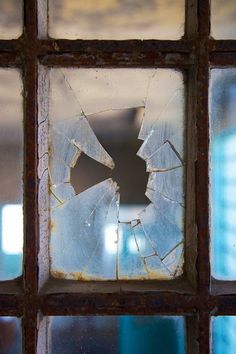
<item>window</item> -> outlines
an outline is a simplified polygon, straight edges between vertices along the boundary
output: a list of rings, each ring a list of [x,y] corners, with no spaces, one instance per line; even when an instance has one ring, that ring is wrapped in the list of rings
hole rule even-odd
[[[1,161],[12,178],[11,198],[0,191],[1,237],[1,267],[6,266],[8,274],[0,268],[0,297],[0,344],[3,352],[42,353],[56,353],[63,346],[72,351],[85,350],[89,354],[107,348],[127,354],[131,351],[159,348],[168,352],[204,353],[230,351],[231,341],[226,350],[223,343],[234,326],[236,291],[234,275],[227,277],[227,270],[219,267],[215,257],[211,270],[210,232],[213,238],[218,226],[211,227],[209,196],[215,190],[209,188],[209,180],[215,181],[220,176],[208,172],[217,157],[216,144],[223,144],[223,166],[227,165],[229,157],[228,150],[232,136],[231,131],[224,132],[229,140],[219,131],[213,129],[214,113],[209,104],[220,93],[212,88],[215,73],[233,69],[236,65],[236,42],[235,23],[229,15],[236,11],[234,1],[227,1],[223,17],[221,1],[198,0],[146,1],[87,1],[25,0],[22,4],[5,0],[0,4],[0,75],[4,76],[0,83],[1,126],[11,110],[18,117],[17,130],[9,127],[9,135],[1,134]],[[50,175],[45,173],[52,164],[53,146],[55,155],[70,151],[73,157],[63,156],[68,161],[54,165],[71,174],[69,189],[58,189],[58,185],[68,183],[67,179],[51,184],[51,205],[61,205],[64,198],[85,192],[111,178],[107,169],[99,165],[100,160],[111,168],[119,141],[115,140],[117,135],[127,138],[123,156],[136,152],[144,142],[133,138],[140,129],[140,123],[148,103],[148,93],[154,92],[154,102],[165,94],[166,77],[157,90],[155,86],[155,72],[161,75],[168,72],[180,81],[181,104],[184,124],[175,128],[177,136],[182,128],[181,139],[163,141],[171,159],[171,165],[166,168],[167,157],[161,158],[161,171],[145,171],[146,159],[133,159],[133,171],[140,175],[141,187],[135,187],[141,194],[132,193],[122,173],[116,175],[121,188],[121,202],[120,211],[130,221],[139,220],[140,210],[155,204],[153,195],[144,196],[147,183],[152,193],[153,179],[147,181],[148,173],[159,172],[158,177],[176,187],[175,179],[181,182],[178,191],[166,189],[164,194],[172,192],[176,198],[184,198],[185,212],[179,217],[185,222],[169,250],[162,250],[161,264],[168,259],[167,268],[175,269],[167,276],[149,276],[142,270],[137,275],[137,249],[145,249],[142,236],[137,231],[139,222],[133,224],[138,234],[136,238],[132,236],[126,219],[122,224],[120,253],[123,257],[122,272],[117,275],[116,253],[118,243],[114,215],[103,227],[103,251],[108,264],[86,270],[89,280],[81,277],[77,255],[75,268],[73,261],[74,246],[63,238],[63,244],[57,243],[57,235],[50,220],[66,225],[56,213],[49,217],[49,203],[48,178],[58,178],[60,170]],[[73,119],[76,92],[83,96],[80,124],[87,127],[86,134],[93,135],[93,145],[100,149],[98,157],[92,146],[86,147],[87,140],[77,142],[77,150],[73,150],[77,140],[73,137],[73,147],[65,132],[69,125],[48,124],[54,113]],[[230,81],[223,105],[233,121],[235,84],[230,72],[227,76]],[[116,82],[116,89],[95,90],[93,79],[96,72],[98,77],[108,73],[114,77],[102,83],[111,85]],[[100,114],[104,109],[98,96],[104,94],[108,96],[114,94],[111,103],[107,108],[108,116]],[[23,113],[24,149],[20,132],[21,82],[23,87]],[[57,91],[53,101],[52,89],[57,79],[68,87],[65,91]],[[99,141],[108,142],[107,136],[112,136],[111,153],[101,148]],[[22,204],[23,202],[24,228],[23,254],[20,239],[22,231]],[[58,137],[53,143],[48,128],[55,128]],[[65,249],[68,263],[58,256],[58,247],[61,254]],[[106,182],[105,190],[114,191],[115,184]],[[127,93],[119,106],[119,90]],[[11,243],[12,227],[19,237]],[[76,88],[73,81],[77,75],[82,85]],[[114,203],[114,210],[117,202],[113,193],[109,204]],[[11,156],[17,156],[17,165],[11,164]],[[9,190],[8,174],[2,174]],[[10,344],[5,340],[5,333],[11,334]],[[135,89],[129,90],[129,85],[136,80]],[[11,148],[2,145],[6,139],[9,145],[12,140]],[[14,258],[17,269],[9,266]],[[140,338],[147,338],[145,349]],[[72,149],[60,149],[63,143]],[[150,166],[155,150],[148,158]],[[214,238],[213,248],[220,248]],[[166,237],[174,235],[172,227]],[[227,328],[227,335],[222,334],[222,328]],[[23,194],[20,180],[23,173]],[[15,85],[9,86],[13,76]],[[87,86],[89,76],[93,84]],[[146,252],[144,258],[154,255]],[[113,339],[109,342],[107,330]],[[4,109],[3,96],[8,108]],[[171,213],[168,207],[165,218]],[[231,248],[231,238],[226,248]],[[147,85],[140,86],[147,78]],[[174,258],[167,258],[174,251]],[[77,158],[79,148],[82,157]],[[81,174],[84,166],[85,179]],[[121,162],[121,170],[126,166]],[[96,169],[97,175],[90,173]],[[129,332],[131,340],[126,339]]]

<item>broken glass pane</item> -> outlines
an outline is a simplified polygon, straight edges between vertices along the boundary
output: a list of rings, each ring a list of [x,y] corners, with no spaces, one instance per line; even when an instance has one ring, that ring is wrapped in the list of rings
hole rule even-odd
[[[6,316],[0,316],[0,353],[3,354],[18,354],[22,353],[22,347],[21,326],[21,321],[19,318]]]
[[[22,31],[22,15],[23,13],[22,0],[1,0],[0,3],[0,39],[12,39],[17,38],[21,35]]]
[[[22,88],[20,74],[16,69],[2,69],[0,71],[0,105],[1,109],[0,130],[0,181],[1,179],[0,191],[0,280],[7,280],[15,278],[21,275],[22,271],[23,226],[22,195],[22,181],[23,159],[23,134],[22,123],[23,109],[21,92]]]
[[[43,108],[40,112],[40,131],[47,142],[40,137],[39,141],[41,145],[39,163],[41,174],[48,170],[49,180],[44,175],[45,183],[49,183],[50,195],[50,244],[51,274],[55,277],[80,280],[153,279],[171,279],[181,275],[183,270],[185,202],[184,191],[184,170],[185,160],[184,147],[185,135],[184,110],[185,112],[183,76],[180,72],[168,69],[48,69],[42,68],[42,78],[46,70],[50,83],[50,91],[49,116]],[[97,163],[104,165],[104,171],[98,170]],[[45,210],[46,201],[41,206]],[[45,159],[49,154],[49,160]]]
[[[215,354],[223,354],[221,353],[233,354],[235,351],[236,339],[235,341],[236,321],[236,316],[216,316],[212,317],[212,353]]]
[[[211,161],[210,170],[211,186],[210,190],[211,206],[211,249],[212,271],[214,277],[219,279],[236,280],[236,254],[235,239],[236,225],[235,221],[236,207],[236,122],[235,118],[236,104],[236,69],[227,69],[215,69],[211,71],[210,102],[210,119],[211,123],[210,136],[211,141],[210,148],[210,155]]]
[[[49,35],[56,38],[80,39],[113,39],[117,40],[126,39],[179,39],[184,33],[184,14],[185,4],[184,0],[154,0],[150,1],[140,0],[133,1],[115,0],[98,0],[95,4],[93,0],[86,1],[82,0],[69,1],[63,0],[49,0]]]
[[[236,5],[235,0],[229,0],[225,1],[219,0],[211,0],[211,33],[214,38],[219,39],[236,39],[236,24],[235,20],[236,16]]]
[[[49,338],[48,343],[51,343],[50,352],[52,354],[68,353],[73,354],[96,354],[100,353],[105,354],[129,354],[133,353],[144,354],[154,354],[158,353],[165,354],[185,354],[185,319],[181,316],[71,316],[69,317],[55,316],[49,318],[48,328],[49,334]]]

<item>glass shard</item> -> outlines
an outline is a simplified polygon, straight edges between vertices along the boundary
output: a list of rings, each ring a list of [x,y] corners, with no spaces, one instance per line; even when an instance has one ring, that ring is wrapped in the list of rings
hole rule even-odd
[[[212,272],[214,277],[218,279],[231,280],[236,280],[236,259],[235,236],[236,190],[235,170],[236,150],[236,123],[235,119],[236,101],[236,69],[213,69],[211,73],[210,100],[209,103],[211,127],[210,128],[210,172],[211,186],[210,190],[211,206],[211,250]]]
[[[211,3],[211,34],[214,38],[219,39],[235,39],[236,37],[236,25],[235,21],[236,13],[236,5],[234,0],[228,0],[224,2],[221,0],[212,0]]]
[[[22,95],[21,97],[22,87],[20,73],[15,69],[2,69],[0,71],[0,105],[1,109],[0,132],[0,178],[1,182],[0,189],[0,217],[1,221],[0,230],[0,280],[7,280],[16,278],[22,274],[23,227],[22,192],[23,151],[23,131],[22,126],[23,114]]]
[[[85,280],[92,278],[99,278],[101,273],[104,279],[109,278],[114,279],[116,276],[116,258],[113,254],[108,261],[109,267],[103,260],[105,252],[104,229],[108,224],[117,224],[117,210],[118,206],[116,197],[117,187],[116,183],[109,179],[94,186],[55,208],[51,212],[51,238],[52,262],[52,273],[56,275],[63,273],[68,274],[69,278]],[[79,210],[79,217],[76,216]]]
[[[82,0],[73,1],[59,0],[49,0],[49,35],[56,38],[63,38],[74,39],[78,38],[85,39],[179,39],[184,33],[184,0],[155,0],[148,2],[141,0],[132,1],[114,0],[98,0],[95,5],[92,0],[85,2]]]
[[[23,11],[22,0],[1,0],[0,5],[0,39],[14,39],[19,37],[22,33],[22,19]]]
[[[66,317],[58,316],[56,317],[51,317],[48,327],[49,335],[51,346],[51,354],[66,353],[89,354],[97,353],[108,354],[128,354],[132,353],[147,354],[156,354],[158,347],[158,352],[164,354],[185,354],[185,319],[180,316],[82,316],[70,316]]]
[[[42,113],[46,120],[41,119],[48,132],[48,149],[42,149],[40,166],[44,166],[43,156],[48,156],[50,199],[50,248],[51,272],[54,277],[85,280],[120,279],[171,279],[182,274],[183,268],[184,226],[184,142],[185,138],[183,77],[181,73],[168,69],[51,69],[47,71],[50,78],[49,121],[43,108]],[[80,173],[81,154],[106,166],[114,178],[109,178],[78,193],[85,179],[91,179],[90,173],[96,175],[96,167],[87,171],[85,159],[83,163],[84,172]],[[132,169],[136,169],[136,159],[143,162],[143,170],[150,174],[142,196],[135,198],[140,191],[139,174],[133,176],[130,186],[126,184],[127,179],[121,179],[120,190],[114,176],[131,175]],[[78,174],[74,173],[72,186],[71,169],[78,169]],[[127,203],[129,193],[136,204]],[[116,175],[117,164],[123,168]],[[46,167],[41,167],[42,171],[47,171]],[[44,77],[45,68],[40,76]]]

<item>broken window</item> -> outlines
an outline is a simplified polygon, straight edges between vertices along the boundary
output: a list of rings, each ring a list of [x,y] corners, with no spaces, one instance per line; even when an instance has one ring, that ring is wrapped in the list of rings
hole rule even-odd
[[[183,78],[181,72],[168,69],[53,69],[41,68],[41,76],[45,78],[43,88],[50,91],[49,102],[42,103],[39,125],[40,137],[40,147],[39,174],[42,186],[49,184],[50,198],[48,202],[50,213],[50,245],[51,273],[54,277],[78,280],[153,279],[172,279],[183,273],[184,225],[184,162],[185,158],[184,149],[185,126],[184,121],[184,95]],[[116,162],[109,150],[112,144],[108,142],[106,151],[91,126],[99,126],[102,117],[112,124],[125,124],[127,110],[132,110],[129,130],[136,129],[136,140],[141,143],[136,155],[146,163],[147,182],[145,194],[135,204],[119,203],[126,188],[120,190],[117,181],[113,179],[113,172],[116,168]],[[80,187],[71,182],[71,171],[77,163],[79,172],[81,153],[107,167],[110,176],[104,180],[89,187],[80,193],[75,193]],[[117,127],[117,135],[113,131],[113,145],[116,138],[122,146],[126,144],[125,135],[120,134]],[[129,174],[133,164],[132,157],[121,174]],[[46,218],[41,216],[41,231],[46,229]],[[117,123],[113,113],[121,112],[121,123]],[[42,207],[45,211],[47,204],[43,198]],[[133,177],[139,181],[139,174]],[[96,165],[92,174],[96,175]],[[140,130],[136,127],[141,121]],[[46,112],[49,104],[49,116]],[[133,189],[132,183],[128,188]]]
[[[140,0],[132,1],[118,0],[98,0],[95,5],[93,0],[84,1],[84,0],[69,1],[63,0],[49,0],[49,36],[57,38],[63,38],[74,39],[78,38],[85,39],[113,39],[117,40],[126,39],[150,39],[154,38],[163,39],[179,39],[184,33],[184,16],[185,4],[184,0],[154,0],[150,1]]]

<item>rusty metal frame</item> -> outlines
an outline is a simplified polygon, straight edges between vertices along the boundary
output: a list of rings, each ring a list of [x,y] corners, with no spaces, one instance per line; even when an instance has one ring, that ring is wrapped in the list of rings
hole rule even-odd
[[[25,134],[24,175],[24,213],[25,217],[24,264],[24,276],[20,279],[0,283],[0,315],[21,316],[23,320],[23,352],[29,354],[36,353],[38,317],[40,313],[44,315],[109,314],[162,314],[187,315],[187,342],[188,352],[206,354],[210,353],[210,316],[223,314],[236,315],[236,282],[222,282],[211,280],[209,250],[208,161],[209,141],[208,100],[209,68],[216,66],[236,66],[236,40],[215,40],[210,37],[210,0],[186,0],[186,10],[185,37],[178,41],[163,40],[130,40],[124,41],[66,40],[42,39],[38,38],[38,2],[46,3],[46,0],[24,0],[24,29],[22,37],[15,40],[0,40],[0,67],[16,67],[21,68],[24,86],[24,130]],[[37,71],[39,63],[50,66],[117,67],[166,67],[181,68],[193,73],[190,92],[192,97],[190,107],[192,114],[196,116],[197,128],[197,156],[194,172],[196,183],[196,218],[198,233],[197,249],[198,255],[196,287],[191,291],[168,291],[168,287],[163,289],[152,287],[140,289],[133,283],[127,286],[126,290],[120,292],[119,287],[94,286],[94,290],[88,290],[68,292],[59,283],[55,283],[53,290],[49,288],[43,292],[38,292],[38,263],[37,259],[39,240],[37,198],[38,189],[37,167]],[[195,318],[196,331],[192,329],[193,323],[191,318]],[[197,346],[191,342],[198,342]]]

